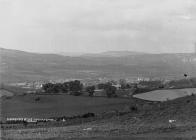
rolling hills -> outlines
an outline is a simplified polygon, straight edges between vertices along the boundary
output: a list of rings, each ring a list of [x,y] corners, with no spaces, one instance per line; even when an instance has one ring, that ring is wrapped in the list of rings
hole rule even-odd
[[[196,75],[196,56],[193,54],[148,54],[142,53],[120,52],[106,52],[102,54],[97,54],[96,57],[89,55],[85,55],[74,57],[66,56],[55,54],[45,54],[31,53],[22,51],[14,50],[10,50],[1,48],[0,51],[1,56],[0,63],[0,69],[1,81],[4,82],[29,81],[42,80],[65,78],[91,78],[106,77],[116,79],[122,78],[143,76],[150,77],[181,77],[184,73],[188,73],[190,75]]]

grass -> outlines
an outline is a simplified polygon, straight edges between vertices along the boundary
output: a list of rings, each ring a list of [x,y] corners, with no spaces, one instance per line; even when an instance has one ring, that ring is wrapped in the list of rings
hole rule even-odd
[[[195,140],[195,138],[182,138],[168,137],[162,137],[156,136],[158,137],[105,137],[91,138],[85,138],[71,139],[69,140]],[[56,138],[58,139],[48,139],[49,140],[56,140],[59,139],[57,140],[62,140],[64,139],[60,139]]]
[[[6,90],[0,89],[0,97],[5,96],[13,96],[13,93]]]
[[[100,120],[96,120],[88,123],[66,126],[58,127],[25,129],[9,130],[5,130],[4,136],[8,138],[14,138],[18,137],[18,139],[22,138],[37,139],[57,140],[61,140],[69,138],[78,138],[72,140],[85,140],[83,139],[92,140],[130,140],[166,140],[191,140],[195,139],[196,125],[196,96],[192,95],[165,102],[155,102],[145,101],[138,99],[131,99],[129,103],[135,104],[139,110],[120,116],[113,116],[112,118],[108,118]],[[123,104],[127,104],[127,100],[119,99],[96,98],[84,97],[64,96],[66,98],[71,97],[68,99],[74,98],[74,102],[78,97],[78,100],[83,101],[91,98],[93,102],[98,104],[98,100],[100,99],[108,104],[113,104],[114,100],[118,105]],[[177,120],[173,128],[169,127],[168,119],[174,119]],[[24,96],[23,101],[29,102],[29,96]],[[84,131],[83,128],[92,128],[92,131],[88,132]],[[59,96],[53,96],[61,98],[64,97],[59,95]],[[44,104],[44,100],[42,100],[41,104]]]
[[[156,136],[158,137],[99,137],[83,138],[72,138],[74,139],[70,138],[72,139],[62,138],[57,138],[41,139],[35,139],[38,140],[195,140],[196,138],[188,138],[172,137],[162,137]],[[34,139],[27,139],[30,140],[36,140]]]
[[[31,88],[25,88],[14,86],[12,86],[4,85],[3,89],[12,93],[15,95],[20,95],[26,93],[28,93],[28,91],[35,91],[35,89]]]
[[[185,89],[179,89],[163,90],[158,90],[145,93],[139,94],[134,95],[134,97],[141,99],[152,101],[161,101],[172,100],[177,98],[182,97],[193,94],[196,94],[196,88],[187,88]]]
[[[45,118],[61,116],[69,116],[82,114],[90,112],[96,113],[103,112],[111,110],[117,110],[115,109],[121,110],[128,104],[129,100],[127,99],[110,98],[96,97],[88,97],[65,95],[22,95],[18,96],[14,96],[10,99],[5,99],[7,98],[2,99],[1,104],[1,110],[2,118],[11,117],[20,117],[25,118],[23,117],[34,118]],[[38,99],[39,97],[39,100],[35,100]]]

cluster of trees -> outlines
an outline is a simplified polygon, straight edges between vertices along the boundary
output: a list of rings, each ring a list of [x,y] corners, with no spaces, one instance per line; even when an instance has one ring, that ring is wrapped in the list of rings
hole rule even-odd
[[[69,92],[74,95],[79,95],[81,92],[83,88],[83,84],[80,81],[76,80],[74,81],[67,82],[61,83],[54,83],[56,84],[51,83],[47,83],[42,86],[42,88],[45,92],[50,93],[65,93]]]
[[[132,88],[133,84],[132,86],[129,82],[128,84],[127,81],[123,79],[120,79],[119,81],[120,89],[127,89]],[[109,81],[111,82],[103,83],[98,84],[98,89],[104,89],[108,87],[108,86],[112,86],[113,84],[117,84],[117,82],[113,81]]]
[[[116,97],[117,96],[116,93],[116,89],[117,91],[116,87],[112,86],[112,83],[110,82],[106,82],[108,83],[104,83],[98,84],[98,89],[104,89],[106,93],[107,97],[110,97],[108,98],[112,97]]]
[[[62,83],[47,83],[42,86],[42,89],[47,93],[68,93],[68,92],[72,95],[78,96],[82,94],[82,90],[83,92],[84,90],[89,93],[89,96],[94,96],[94,93],[96,88],[93,84],[93,86],[88,86],[84,89],[83,85],[80,81],[76,80],[74,81],[73,81]],[[109,83],[105,83],[99,84],[97,85],[99,89],[101,89],[105,90],[107,97],[116,97],[116,89],[117,91],[116,87],[112,86],[112,83],[108,82]]]
[[[164,82],[160,80],[148,81],[141,81],[138,83],[132,84],[125,82],[127,81],[122,79],[119,81],[120,87],[120,89],[134,89],[133,94],[143,93],[155,90],[169,88],[167,87],[182,88],[195,88],[196,86],[196,78],[190,78],[188,79],[184,79],[173,81],[168,82],[170,83],[164,83]],[[111,85],[115,84],[112,82],[108,82],[106,83],[101,83],[96,86],[98,87],[96,88],[105,90],[107,97],[114,97],[118,96],[116,94],[117,88]],[[95,86],[91,86],[86,88],[87,90],[85,91],[89,92],[89,96],[93,96],[94,90],[95,90]]]
[[[196,88],[196,78],[188,78],[186,79],[174,80],[167,83],[166,85],[167,87],[178,88]]]
[[[96,86],[88,86],[87,88],[86,86],[86,90],[89,94],[89,96],[93,96],[94,95],[95,87]]]
[[[162,81],[160,80],[156,80],[152,81],[141,81],[140,80],[139,85],[142,85],[153,89],[164,88],[164,85]]]
[[[142,93],[149,92],[151,91],[165,88],[165,84],[164,86],[163,81],[159,80],[155,80],[153,81],[141,81],[135,86],[135,90],[134,94]]]
[[[128,83],[127,82],[126,80],[122,79],[121,80],[120,78],[119,83],[121,87],[121,89],[128,89],[132,88],[132,85]]]
[[[117,91],[116,87],[112,86],[112,83],[108,82],[109,83],[101,83],[97,85],[98,89],[102,89],[105,90],[107,97],[110,97],[108,98],[112,97],[116,97],[117,96],[116,93],[116,89]],[[89,94],[89,96],[93,96],[94,95],[95,87],[96,86],[89,86],[85,88],[87,89],[86,90]]]
[[[116,93],[117,89],[114,85],[113,87],[114,83],[113,82],[101,83],[97,85],[88,86],[84,88],[83,84],[80,81],[76,80],[75,81],[71,81],[63,83],[58,83],[52,84],[54,83],[48,83],[43,85],[43,90],[47,93],[68,93],[68,92],[72,95],[78,96],[80,95],[85,91],[87,92],[89,96],[94,96],[94,93],[96,88],[104,90],[108,98],[109,97],[115,97],[118,95]],[[132,88],[135,89],[134,94],[148,92],[153,90],[167,88],[173,86],[171,87],[179,88],[196,87],[196,78],[191,78],[193,79],[184,79],[176,81],[170,81],[170,82],[166,84],[162,83],[164,82],[159,80],[155,81],[141,81],[137,84],[130,84],[125,81],[126,80],[121,80],[119,81],[120,87],[123,91],[123,89],[128,89]]]

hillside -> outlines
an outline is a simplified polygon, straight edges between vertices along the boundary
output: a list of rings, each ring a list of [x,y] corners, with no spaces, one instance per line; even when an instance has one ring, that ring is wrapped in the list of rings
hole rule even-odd
[[[90,53],[81,55],[79,56],[88,57],[121,57],[130,56],[139,55],[146,54],[141,52],[126,51],[106,51],[108,52],[96,53],[92,53],[94,54]]]
[[[104,139],[109,140],[114,138],[117,139],[119,138],[123,140],[124,138],[128,139],[149,140],[154,140],[158,138],[165,140],[173,140],[175,136],[175,140],[183,139],[192,140],[196,138],[195,131],[196,133],[196,96],[186,96],[188,97],[178,98],[178,99],[161,103],[159,102],[149,102],[137,99],[132,99],[130,102],[130,112],[125,114],[117,114],[111,118],[107,118],[87,123],[70,126],[52,127],[23,129],[15,130],[3,130],[3,136],[10,139],[25,139],[29,138],[34,139],[66,139],[73,138],[88,139]],[[177,121],[171,125],[168,121],[171,120],[170,119]],[[134,106],[137,106],[137,110],[131,108]],[[88,131],[84,129],[90,128],[92,129]]]
[[[26,80],[29,81],[40,80],[70,78],[95,78],[99,77],[118,78],[116,79],[122,78],[142,76],[151,77],[181,77],[185,73],[192,75],[196,74],[196,57],[192,54],[142,54],[132,53],[128,52],[128,56],[125,51],[118,54],[122,54],[117,56],[114,55],[109,57],[99,56],[98,57],[88,56],[73,57],[65,56],[54,54],[40,54],[24,52],[23,51],[11,50],[0,48],[1,59],[0,63],[1,69],[0,68],[1,80],[3,82],[9,82],[22,81]],[[111,52],[107,55],[112,54],[117,54],[117,52]]]

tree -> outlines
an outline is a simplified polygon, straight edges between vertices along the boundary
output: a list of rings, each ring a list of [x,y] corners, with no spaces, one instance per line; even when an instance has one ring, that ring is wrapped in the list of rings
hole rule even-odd
[[[95,86],[90,86],[86,87],[86,90],[89,94],[89,96],[93,96],[95,88]]]
[[[57,83],[53,85],[53,92],[56,93],[60,93],[62,90],[62,84],[61,83]]]
[[[69,89],[69,86],[67,82],[64,82],[62,85],[62,92],[67,93]]]
[[[81,91],[83,88],[83,86],[81,82],[77,80],[73,81],[70,81],[69,84],[69,90],[75,92],[73,91],[77,92]]]
[[[50,83],[47,83],[43,85],[42,88],[45,92],[52,93],[53,92],[54,84]]]
[[[105,89],[106,93],[108,98],[113,97],[117,96],[116,95],[116,87],[112,86],[108,84],[106,88]]]
[[[101,83],[97,85],[98,89],[105,89],[105,85],[107,84]]]
[[[127,83],[125,79],[120,79],[119,82],[121,86],[121,89],[126,89],[127,87]]]
[[[80,91],[72,91],[71,90],[70,95],[78,96],[82,95],[82,92]]]
[[[58,83],[52,84],[54,83],[48,83],[44,84],[42,88],[45,92],[50,93],[65,93],[69,91],[74,95],[78,95],[82,94],[83,85],[80,81],[76,80],[74,81],[73,81],[62,83]]]
[[[71,95],[78,96],[82,94],[82,92],[81,92],[83,88],[83,85],[80,81],[76,80],[75,81],[71,81],[68,83],[69,89]]]

